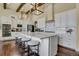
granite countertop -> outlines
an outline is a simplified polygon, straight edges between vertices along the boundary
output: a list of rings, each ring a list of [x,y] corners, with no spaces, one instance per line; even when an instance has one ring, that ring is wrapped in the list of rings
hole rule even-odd
[[[31,33],[27,32],[17,32],[12,34],[14,35],[11,37],[0,37],[0,41],[13,40],[14,40],[16,35],[18,34],[18,36],[23,36],[21,35],[28,37],[26,38],[31,38],[35,40],[39,40],[39,42],[41,38],[42,39],[49,38],[49,37],[57,35],[56,33],[52,33],[44,32],[29,32]]]
[[[41,39],[50,38],[52,36],[56,36],[56,34],[54,33],[40,32],[29,32],[31,33],[27,32],[25,32],[23,33],[22,31],[22,35],[28,37],[26,38],[31,38],[32,40],[36,40],[40,42],[41,42]]]
[[[41,32],[31,32],[30,34],[25,32],[22,34],[29,36],[38,38],[43,39],[44,38],[48,38],[52,36],[55,36],[56,34],[57,33],[53,33]]]

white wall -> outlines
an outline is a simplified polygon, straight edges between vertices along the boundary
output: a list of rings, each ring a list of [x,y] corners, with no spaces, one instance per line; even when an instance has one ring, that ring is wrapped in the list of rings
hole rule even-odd
[[[23,29],[22,27],[23,31],[26,27],[26,19],[20,19],[19,16],[20,14],[15,12],[11,10],[9,10],[5,9],[7,10],[2,10],[2,12],[0,12],[0,36],[2,36],[2,24],[11,24],[11,28],[12,27],[16,28],[17,26],[17,24],[22,24],[23,25]],[[11,16],[15,17],[15,19],[11,18]]]

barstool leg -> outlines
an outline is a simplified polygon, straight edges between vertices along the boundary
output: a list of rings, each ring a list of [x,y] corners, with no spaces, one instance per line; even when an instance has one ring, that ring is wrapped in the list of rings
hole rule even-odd
[[[39,56],[39,46],[38,44],[37,54],[35,55]]]
[[[28,57],[30,53],[30,46],[28,44]]]

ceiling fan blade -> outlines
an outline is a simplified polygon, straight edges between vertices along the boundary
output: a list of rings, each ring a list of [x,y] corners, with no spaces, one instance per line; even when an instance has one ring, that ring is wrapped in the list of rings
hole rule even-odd
[[[37,4],[35,2],[35,11],[37,8]]]

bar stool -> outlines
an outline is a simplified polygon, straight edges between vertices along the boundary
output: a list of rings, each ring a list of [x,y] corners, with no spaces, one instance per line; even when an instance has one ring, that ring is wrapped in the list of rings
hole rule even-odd
[[[32,40],[28,42],[28,56],[39,56],[39,48],[40,42],[33,40]]]
[[[27,48],[28,43],[31,39],[29,38],[32,38],[23,34],[20,34],[20,36],[22,39],[21,40],[22,44],[22,48],[25,48],[23,49]]]
[[[15,41],[17,47],[19,47],[19,49],[22,45],[21,40],[23,38],[19,37],[16,37],[16,41],[15,39],[16,43]]]
[[[22,48],[21,46],[22,51],[22,55],[24,55],[26,52],[28,55],[28,43],[31,39],[26,37],[22,37],[21,42],[22,40]]]
[[[31,39],[30,38],[22,37],[21,42],[22,40],[22,47],[23,49],[27,48],[28,44],[28,43]]]

